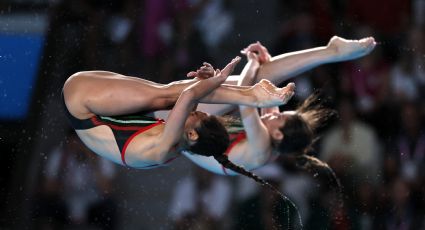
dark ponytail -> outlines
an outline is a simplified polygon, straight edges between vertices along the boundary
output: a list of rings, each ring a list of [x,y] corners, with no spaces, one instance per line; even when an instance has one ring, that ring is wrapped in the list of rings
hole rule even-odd
[[[288,216],[287,222],[287,226],[281,226],[285,228],[282,229],[289,229],[293,228],[294,224],[297,224],[299,228],[303,228],[300,214],[295,204],[278,189],[265,180],[258,176],[253,173],[246,170],[243,167],[236,165],[230,161],[226,155],[222,154],[216,154],[218,155],[213,155],[214,159],[218,161],[222,166],[233,171],[248,177],[254,180],[262,185],[267,187],[269,188],[280,196],[284,201],[286,205],[285,210]],[[296,211],[298,218],[298,223],[291,223],[290,218],[290,208],[294,209]]]
[[[331,119],[337,116],[336,111],[328,108],[324,105],[327,102],[320,98],[321,92],[317,91],[311,95],[295,110],[295,114],[288,117],[284,126],[279,130],[284,134],[284,138],[276,147],[279,152],[285,155],[290,154],[295,156],[297,166],[306,170],[316,176],[323,173],[327,174],[337,187],[342,195],[342,187],[333,170],[328,165],[317,158],[309,155],[307,153],[312,151],[312,147],[318,138],[314,138],[314,134],[321,128]]]
[[[331,188],[337,188],[336,194],[337,192],[337,199],[338,205],[334,206],[338,211],[338,209],[343,209],[344,207],[343,192],[343,188],[340,181],[331,167],[326,163],[313,156],[305,154],[300,155],[296,156],[296,165],[300,168],[307,171],[315,177],[322,175],[326,175],[328,179],[332,181],[333,186]],[[340,216],[335,216],[335,219],[338,223],[340,220]]]
[[[333,185],[331,188],[336,188],[337,190],[339,208],[343,208],[342,186],[334,171],[325,163],[321,161],[317,158],[309,155],[307,153],[312,151],[312,147],[318,138],[314,138],[314,134],[321,128],[331,119],[337,116],[335,110],[330,109],[323,105],[327,102],[320,98],[321,92],[317,91],[310,96],[295,110],[295,114],[288,117],[284,126],[279,130],[284,134],[284,138],[276,147],[280,153],[286,155],[290,154],[295,156],[296,164],[298,167],[307,171],[315,177],[322,175],[326,175]]]
[[[303,155],[296,156],[296,165],[300,168],[310,173],[315,177],[316,177],[320,174],[326,174],[333,182],[341,193],[342,191],[342,187],[340,182],[335,173],[330,166],[326,163],[313,156],[312,156],[305,154],[301,154]]]

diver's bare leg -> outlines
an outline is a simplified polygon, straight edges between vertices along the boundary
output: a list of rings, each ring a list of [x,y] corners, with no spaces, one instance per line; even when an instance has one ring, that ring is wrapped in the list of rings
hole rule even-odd
[[[259,70],[256,77],[257,81],[263,79],[267,79],[276,84],[279,84],[301,73],[309,70],[323,64],[352,60],[365,56],[373,50],[376,44],[373,38],[366,38],[359,40],[348,40],[336,36],[332,37],[327,46],[313,48],[300,51],[283,54],[272,57],[270,61],[262,65]],[[210,105],[200,104],[197,109],[213,114],[223,114],[228,112],[235,108],[233,105]],[[232,75],[227,79],[226,84],[236,85],[240,77],[239,75]]]
[[[196,81],[191,81],[177,82],[166,85],[159,84],[138,78],[124,76],[119,74],[103,71],[91,71],[77,73],[70,77],[65,84],[63,90],[66,106],[71,114],[80,119],[85,119],[95,115],[93,114],[108,116],[129,114],[141,111],[149,111],[163,109],[173,106],[184,89]],[[281,97],[269,93],[259,86],[240,87],[228,86],[223,85],[205,97],[200,100],[204,103],[226,103],[238,105],[257,106],[270,106],[282,104]]]

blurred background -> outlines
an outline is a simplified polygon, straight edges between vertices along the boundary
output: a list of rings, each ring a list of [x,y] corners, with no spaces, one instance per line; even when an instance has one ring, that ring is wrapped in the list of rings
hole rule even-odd
[[[317,156],[332,167],[342,183],[344,206],[334,205],[339,194],[329,187],[330,179],[320,175],[310,175],[281,158],[255,172],[273,183],[297,204],[306,229],[425,229],[425,134],[423,130],[425,111],[425,0],[330,0],[326,1],[270,0],[46,0],[1,0],[0,8],[0,229],[259,229],[271,229],[283,216],[275,207],[279,197],[246,178],[217,176],[201,169],[184,158],[180,158],[167,167],[144,171],[124,168],[100,158],[83,146],[66,121],[61,105],[61,89],[65,80],[73,73],[84,70],[107,70],[164,83],[185,78],[185,73],[196,68],[205,60],[220,68],[250,43],[260,40],[273,55],[325,45],[333,35],[354,39],[373,35],[379,44],[371,54],[358,60],[322,66],[296,77],[297,95],[286,109],[290,109],[317,89],[321,89],[329,105],[340,113],[338,117],[319,133],[320,139],[315,147]],[[234,72],[239,73],[244,63]]]

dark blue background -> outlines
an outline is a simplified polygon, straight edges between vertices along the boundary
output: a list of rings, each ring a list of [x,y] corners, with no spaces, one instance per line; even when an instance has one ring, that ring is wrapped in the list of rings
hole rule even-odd
[[[35,82],[37,75],[37,71],[41,54],[41,50],[44,40],[43,36],[37,35],[12,35],[0,34],[0,119],[5,120],[24,120],[27,114]]]

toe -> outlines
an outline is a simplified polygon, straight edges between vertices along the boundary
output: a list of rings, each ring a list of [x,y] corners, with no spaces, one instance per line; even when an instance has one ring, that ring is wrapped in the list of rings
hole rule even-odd
[[[291,82],[292,83],[290,83],[285,87],[289,88],[287,89],[291,91],[295,90],[295,84]]]

